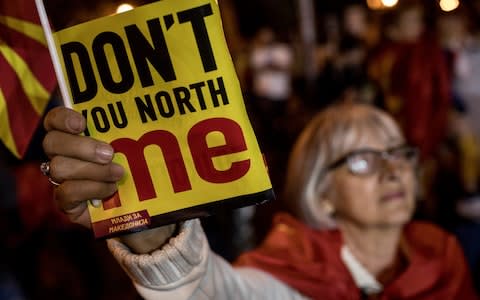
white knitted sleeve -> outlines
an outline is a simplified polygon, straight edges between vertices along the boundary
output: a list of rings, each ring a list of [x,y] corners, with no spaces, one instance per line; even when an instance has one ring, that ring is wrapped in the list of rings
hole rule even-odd
[[[306,299],[297,292],[266,273],[252,268],[234,268],[222,258],[211,251],[199,220],[190,220],[180,225],[180,231],[178,235],[171,238],[166,245],[150,254],[135,255],[126,246],[115,239],[108,240],[108,246],[113,255],[132,279],[137,290],[144,299],[203,299],[208,300],[217,299],[221,300],[228,299]]]

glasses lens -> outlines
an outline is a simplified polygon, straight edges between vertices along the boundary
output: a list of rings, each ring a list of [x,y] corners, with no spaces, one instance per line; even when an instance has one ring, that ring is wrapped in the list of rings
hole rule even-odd
[[[410,163],[416,163],[417,159],[417,152],[415,148],[409,147],[405,146],[407,147],[403,147],[395,149],[390,152],[390,158],[396,161],[402,161]]]
[[[349,169],[352,173],[362,175],[366,174],[370,174],[374,170],[375,170],[379,162],[380,157],[378,153],[372,152],[364,152],[362,153],[357,153],[350,156],[347,161]]]
[[[363,151],[358,153],[354,153],[350,155],[347,159],[348,168],[353,174],[364,175],[368,175],[373,173],[377,171],[382,162],[384,158],[392,162],[412,164],[412,165],[416,163],[418,158],[417,149],[410,147],[406,146],[390,150],[387,156],[381,152],[373,151]]]

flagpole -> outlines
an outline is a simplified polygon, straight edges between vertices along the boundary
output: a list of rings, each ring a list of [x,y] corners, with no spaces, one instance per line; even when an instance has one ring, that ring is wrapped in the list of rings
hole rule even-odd
[[[57,50],[54,41],[52,32],[46,11],[44,5],[43,0],[35,0],[40,19],[42,25],[47,43],[59,86],[65,107],[72,108],[72,100],[70,97],[62,70]],[[99,199],[92,199],[88,201],[90,205],[98,208],[102,205],[102,201]]]
[[[72,100],[68,91],[67,84],[66,84],[58,54],[57,49],[54,42],[53,35],[43,1],[44,0],[35,0],[36,5],[37,9],[44,32],[50,54],[53,64],[61,94],[63,99],[64,105],[69,108],[72,108]]]

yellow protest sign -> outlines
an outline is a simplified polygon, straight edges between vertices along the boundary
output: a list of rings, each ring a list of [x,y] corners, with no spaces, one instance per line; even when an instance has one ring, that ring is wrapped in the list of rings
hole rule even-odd
[[[56,32],[54,38],[60,62],[68,84],[72,107],[83,114],[87,121],[86,135],[111,143],[116,152],[114,161],[124,166],[128,174],[120,181],[118,193],[99,208],[89,207],[94,231],[97,237],[104,237],[210,214],[220,206],[238,207],[262,202],[273,198],[273,192],[264,161],[246,112],[240,87],[224,37],[218,5],[212,0],[163,0],[146,5],[125,13],[97,19]]]

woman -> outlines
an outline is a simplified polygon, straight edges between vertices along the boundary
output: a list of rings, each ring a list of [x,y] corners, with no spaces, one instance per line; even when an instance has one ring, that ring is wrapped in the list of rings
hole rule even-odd
[[[233,268],[210,250],[198,220],[191,220],[180,224],[162,227],[109,240],[108,245],[113,254],[130,276],[139,292],[147,299],[251,299],[477,299],[471,284],[471,279],[461,250],[455,238],[431,224],[410,221],[415,207],[415,166],[418,152],[407,145],[398,127],[391,117],[376,108],[358,104],[339,104],[326,109],[313,119],[298,139],[290,159],[285,195],[293,215],[282,213],[276,216],[272,230],[259,248],[241,256]],[[101,199],[115,192],[115,183],[123,176],[123,170],[110,162],[114,152],[108,145],[77,135],[85,128],[85,121],[80,115],[70,110],[60,108],[49,113],[45,120],[45,127],[49,132],[44,141],[44,149],[51,159],[50,178],[60,183],[56,190],[56,199],[59,206],[74,222],[89,226],[90,219],[86,207],[87,199]]]

